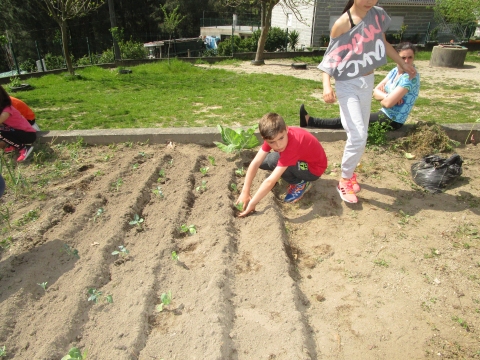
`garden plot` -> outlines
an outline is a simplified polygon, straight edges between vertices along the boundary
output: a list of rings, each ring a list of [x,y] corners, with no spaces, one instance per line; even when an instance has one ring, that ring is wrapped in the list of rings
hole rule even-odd
[[[413,183],[409,171],[412,162],[397,153],[368,150],[358,174],[362,188],[359,204],[348,205],[340,201],[335,189],[344,142],[324,143],[329,160],[329,173],[321,177],[299,203],[288,206],[281,201],[286,186],[281,184],[257,206],[257,212],[243,219],[236,218],[233,203],[237,196],[231,184],[241,189],[244,180],[235,171],[247,167],[255,152],[246,151],[236,158],[217,149],[191,145],[165,146],[127,143],[101,147],[86,147],[81,144],[39,147],[30,163],[20,165],[14,174],[21,174],[16,198],[11,185],[1,201],[3,234],[0,264],[0,346],[6,345],[7,358],[60,359],[72,346],[88,352],[88,359],[371,359],[440,358],[474,358],[479,355],[480,303],[479,176],[479,150],[473,145],[456,150],[465,159],[463,177],[443,194],[428,194]],[[260,171],[252,188],[256,189],[267,173]]]

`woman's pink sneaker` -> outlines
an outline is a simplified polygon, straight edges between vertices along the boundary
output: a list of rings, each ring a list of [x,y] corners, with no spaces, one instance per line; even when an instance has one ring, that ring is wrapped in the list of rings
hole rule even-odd
[[[342,200],[349,203],[357,203],[358,201],[357,197],[355,194],[354,189],[353,191],[351,180],[347,180],[349,181],[340,181],[337,186],[337,190]]]
[[[356,193],[360,192],[361,189],[360,186],[357,181],[357,175],[354,173],[350,180],[350,183],[351,181],[353,191]]]

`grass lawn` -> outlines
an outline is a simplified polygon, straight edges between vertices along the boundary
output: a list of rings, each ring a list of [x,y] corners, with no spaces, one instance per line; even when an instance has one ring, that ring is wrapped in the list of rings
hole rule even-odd
[[[173,61],[140,65],[132,68],[133,74],[119,74],[117,70],[94,67],[77,70],[78,77],[74,80],[64,74],[28,79],[34,90],[15,94],[33,108],[37,115],[42,130],[55,130],[111,128],[186,127],[215,126],[219,124],[226,126],[253,125],[264,114],[271,111],[281,114],[289,125],[298,125],[298,105],[307,100],[311,102],[311,94],[323,87],[319,82],[280,75],[260,74],[241,74],[213,68],[200,68],[180,61]],[[420,99],[415,106],[417,111],[426,114],[424,121],[432,121],[439,118],[436,114],[454,114],[458,116],[443,116],[441,120],[450,118],[454,122],[475,122],[480,105],[465,97],[459,97],[455,102]],[[447,99],[451,92],[467,94],[475,90],[473,84],[451,86],[447,84],[443,87]],[[316,105],[324,117],[338,117],[338,107],[328,106],[319,100]],[[298,58],[294,61],[320,62],[321,58]],[[431,84],[422,81],[422,90],[433,88]],[[384,70],[391,69],[393,64],[389,63]],[[379,105],[373,100],[372,110]],[[376,75],[376,83],[384,77]],[[419,53],[418,58],[422,59],[427,55]]]

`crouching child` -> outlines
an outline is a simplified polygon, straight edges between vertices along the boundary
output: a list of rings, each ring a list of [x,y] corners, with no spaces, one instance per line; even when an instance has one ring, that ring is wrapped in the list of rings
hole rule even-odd
[[[312,181],[319,179],[327,167],[327,158],[323,148],[319,142],[311,133],[304,129],[296,127],[287,127],[283,118],[275,113],[268,113],[261,118],[259,124],[259,131],[264,141],[262,146],[249,166],[246,174],[244,186],[236,204],[243,203],[243,210],[238,217],[243,217],[254,211],[256,206],[269,192],[275,185],[280,178],[289,184],[284,201],[288,203],[294,203],[301,199],[309,188]],[[251,186],[259,168],[263,170],[273,171],[262,183],[252,198],[251,193]]]

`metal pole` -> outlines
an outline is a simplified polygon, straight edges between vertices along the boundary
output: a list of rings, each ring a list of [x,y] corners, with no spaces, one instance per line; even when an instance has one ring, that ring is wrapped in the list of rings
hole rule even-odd
[[[15,65],[15,66],[17,70],[17,75],[20,75],[20,70],[15,54],[13,49],[13,45],[11,41],[10,43],[10,48]]]
[[[91,64],[93,65],[93,62],[91,53],[89,44],[89,40],[88,37],[86,37],[87,45],[88,54],[90,59]]]
[[[232,21],[232,28],[231,43],[231,47],[232,59],[234,55],[234,27],[233,18]]]
[[[41,66],[42,72],[45,72],[45,70],[41,56],[39,50],[37,41],[35,41],[35,45],[36,47],[37,53]]]

